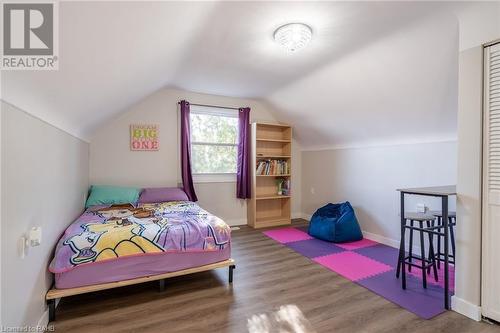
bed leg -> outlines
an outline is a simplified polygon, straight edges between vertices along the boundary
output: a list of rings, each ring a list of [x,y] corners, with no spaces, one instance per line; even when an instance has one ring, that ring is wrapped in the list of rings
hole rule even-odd
[[[55,299],[49,299],[51,300],[47,300],[47,303],[49,311],[49,322],[51,322],[55,321],[56,317],[55,316]]]
[[[161,279],[160,281],[159,279],[159,292],[164,292],[166,288],[166,281],[165,279]]]
[[[233,281],[233,270],[235,269],[235,265],[230,265],[229,268],[229,283],[232,283]]]

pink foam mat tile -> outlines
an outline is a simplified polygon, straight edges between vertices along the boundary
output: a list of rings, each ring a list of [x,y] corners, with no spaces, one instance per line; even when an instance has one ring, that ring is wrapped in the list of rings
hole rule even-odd
[[[392,267],[354,252],[348,251],[342,252],[316,258],[312,259],[316,262],[345,277],[352,281],[356,281],[389,271],[393,269]]]
[[[430,273],[427,274],[427,283],[438,286],[444,288],[444,263],[441,263],[440,267],[441,268],[437,270],[438,280],[437,282],[434,277],[434,273],[432,267]],[[450,292],[454,292],[455,278],[454,266],[449,264],[449,286]],[[422,281],[422,270],[416,267],[412,267],[410,272],[407,272],[411,275],[414,276]],[[420,260],[413,260],[416,264],[421,265]],[[406,266],[407,270],[408,271],[408,266]]]
[[[266,231],[262,233],[266,234],[265,235],[281,243],[287,243],[305,240],[312,239],[307,233],[292,227],[287,227],[289,228],[284,228]]]
[[[373,241],[365,238],[359,241],[358,241],[343,243],[336,243],[336,245],[347,250],[354,250],[376,245],[380,243]]]

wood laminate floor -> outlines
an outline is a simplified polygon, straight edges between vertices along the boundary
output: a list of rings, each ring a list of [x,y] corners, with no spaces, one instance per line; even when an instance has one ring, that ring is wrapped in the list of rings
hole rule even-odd
[[[283,305],[297,305],[316,332],[475,332],[479,333],[500,332],[500,327],[482,322],[478,323],[454,312],[449,311],[431,320],[424,320],[364,288],[311,261],[263,235],[261,231],[242,226],[241,230],[233,231],[232,254],[237,263],[232,287],[227,282],[227,268],[168,280],[166,291],[159,293],[157,283],[148,283],[62,299],[57,309],[57,320],[53,324],[57,332],[231,332],[248,332],[247,321],[252,315],[274,311]],[[300,220],[293,224],[304,224]]]

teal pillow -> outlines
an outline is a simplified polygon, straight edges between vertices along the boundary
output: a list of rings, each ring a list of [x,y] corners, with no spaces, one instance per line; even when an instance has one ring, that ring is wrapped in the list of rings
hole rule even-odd
[[[98,205],[125,204],[130,203],[135,204],[138,200],[141,191],[142,190],[138,188],[126,187],[122,187],[102,185],[92,185],[91,187],[90,194],[87,200],[85,207],[87,208],[91,206]]]

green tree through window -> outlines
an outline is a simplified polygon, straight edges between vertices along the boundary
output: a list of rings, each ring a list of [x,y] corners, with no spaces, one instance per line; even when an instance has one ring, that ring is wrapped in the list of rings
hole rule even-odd
[[[237,111],[231,112],[218,113],[216,108],[213,113],[209,112],[199,113],[192,109],[190,118],[191,126],[192,170],[193,174],[199,174],[236,173],[238,130],[238,124]]]

